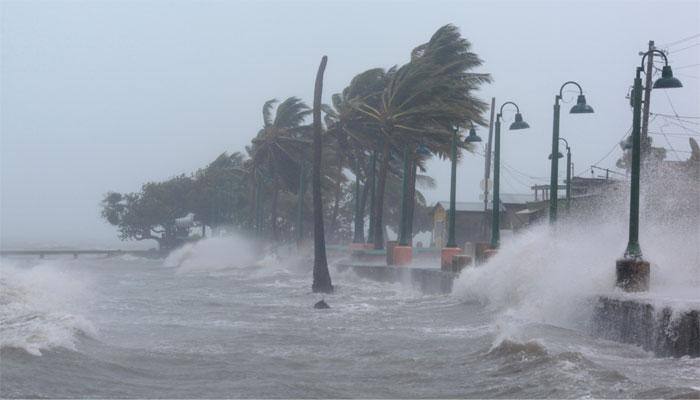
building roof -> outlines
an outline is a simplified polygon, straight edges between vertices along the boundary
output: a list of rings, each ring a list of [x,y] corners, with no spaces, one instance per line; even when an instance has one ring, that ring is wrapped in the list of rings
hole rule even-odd
[[[529,202],[534,202],[535,198],[534,193],[523,194],[513,193],[503,193],[499,194],[500,200],[503,204],[525,204]]]
[[[458,212],[484,212],[484,202],[455,202],[455,207]],[[450,209],[450,205],[449,201],[438,201],[435,207],[440,206],[446,211]],[[492,204],[490,201],[488,204],[488,210],[492,210]],[[501,211],[505,211],[504,207],[501,203]]]

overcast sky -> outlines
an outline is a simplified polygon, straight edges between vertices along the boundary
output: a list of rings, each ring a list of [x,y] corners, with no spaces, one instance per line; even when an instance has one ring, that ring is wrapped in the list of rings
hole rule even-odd
[[[449,22],[457,25],[485,62],[480,71],[491,73],[495,81],[479,93],[484,100],[517,101],[531,130],[503,133],[502,193],[528,193],[531,184],[547,182],[553,99],[563,81],[580,81],[595,115],[561,115],[561,135],[570,141],[576,172],[590,176],[590,164],[612,168],[621,151],[615,147],[631,126],[631,112],[626,95],[649,39],[670,51],[669,60],[685,88],[652,93],[652,112],[693,116],[700,116],[700,1],[485,1],[481,2],[313,1],[220,1],[0,1],[1,23],[1,238],[3,247],[43,244],[92,244],[118,246],[115,229],[99,219],[99,203],[105,191],[137,191],[144,181],[165,179],[204,166],[222,152],[242,150],[262,125],[261,106],[266,99],[298,96],[311,103],[314,77],[321,55],[329,55],[323,98],[343,89],[354,75],[371,67],[386,67],[407,62],[412,48],[428,39],[437,28]],[[656,117],[650,130],[671,133],[668,137],[653,135],[656,144],[679,150],[668,158],[688,158],[688,134],[700,131],[700,118],[685,128],[672,118]],[[471,154],[459,167],[457,196],[459,201],[477,201],[483,172],[483,157]],[[426,194],[430,201],[446,200],[449,192],[449,163],[435,160],[429,164],[429,173],[438,179],[438,188]],[[503,114],[506,122],[514,117],[510,109]],[[565,101],[575,100],[575,93],[566,93]],[[478,132],[486,138],[487,128]]]

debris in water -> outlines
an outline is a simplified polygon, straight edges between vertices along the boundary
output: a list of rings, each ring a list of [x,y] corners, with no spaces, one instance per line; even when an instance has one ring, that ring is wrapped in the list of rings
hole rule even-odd
[[[322,300],[316,303],[315,302],[314,308],[317,309],[328,309],[331,307],[325,302],[326,301],[322,299]]]

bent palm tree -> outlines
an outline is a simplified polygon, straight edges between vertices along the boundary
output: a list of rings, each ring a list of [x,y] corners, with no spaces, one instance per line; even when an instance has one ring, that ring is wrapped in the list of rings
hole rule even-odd
[[[290,97],[278,105],[273,120],[272,115],[272,109],[277,100],[273,99],[266,101],[262,109],[264,125],[252,142],[252,146],[250,150],[252,175],[256,188],[255,192],[259,194],[258,186],[260,175],[271,183],[272,196],[271,207],[271,227],[273,240],[278,240],[278,199],[280,190],[295,192],[297,188],[296,182],[299,175],[299,162],[308,152],[308,148],[311,143],[309,137],[309,127],[302,125],[305,118],[310,112],[308,106],[296,97]]]
[[[323,209],[321,191],[322,136],[321,111],[321,101],[323,81],[323,76],[327,61],[327,57],[323,56],[316,76],[313,105],[313,165],[312,184],[313,188],[314,242],[314,256],[313,279],[312,288],[313,292],[331,293],[333,288],[327,264],[323,218]]]
[[[481,59],[469,51],[470,43],[459,35],[458,29],[450,24],[439,29],[428,42],[414,49],[411,61],[399,68],[393,67],[384,73],[385,83],[380,102],[376,105],[365,102],[358,103],[356,109],[375,125],[379,134],[381,160],[374,211],[374,249],[383,249],[383,225],[382,221],[383,203],[387,174],[392,153],[397,154],[406,146],[425,145],[431,152],[445,157],[455,128],[466,126],[469,121],[481,124],[485,123],[481,115],[487,108],[487,104],[471,95],[481,84],[490,81],[489,75],[465,72],[481,64]]]

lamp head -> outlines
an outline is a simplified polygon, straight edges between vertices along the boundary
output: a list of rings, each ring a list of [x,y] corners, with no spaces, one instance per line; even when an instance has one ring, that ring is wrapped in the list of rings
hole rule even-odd
[[[557,153],[557,158],[560,159],[564,157],[562,153],[559,150]],[[552,155],[551,152],[548,156],[548,159],[550,160],[552,159]]]
[[[483,140],[476,133],[475,128],[472,126],[469,131],[469,135],[465,138],[464,142],[467,143],[473,143],[480,142]]]
[[[594,112],[593,108],[589,105],[587,105],[585,96],[586,95],[580,94],[577,99],[577,104],[572,107],[570,111],[573,114],[592,113]]]
[[[662,70],[662,77],[657,80],[656,81],[653,86],[654,89],[658,89],[677,88],[683,87],[682,83],[676,78],[673,75],[671,67],[669,65],[665,65]]]
[[[530,127],[523,119],[522,114],[518,112],[518,113],[515,114],[515,121],[511,124],[509,129],[511,130],[515,130],[526,129]]]

